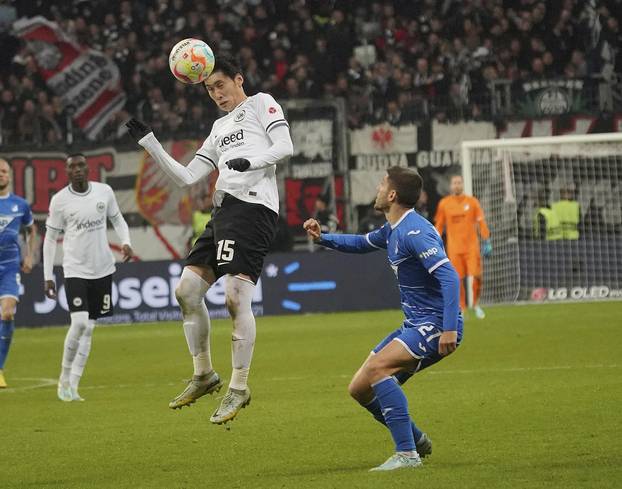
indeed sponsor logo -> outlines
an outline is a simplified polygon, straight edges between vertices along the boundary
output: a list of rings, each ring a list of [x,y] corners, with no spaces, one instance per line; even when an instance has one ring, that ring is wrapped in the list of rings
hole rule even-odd
[[[106,218],[102,217],[101,218],[94,220],[87,219],[79,222],[77,223],[76,228],[78,231],[85,230],[91,230],[89,229],[97,228],[105,224],[105,219]]]
[[[438,252],[438,248],[434,247],[430,248],[431,249],[426,250],[419,254],[419,258],[424,259],[425,259],[432,256],[437,254]]]
[[[219,145],[220,149],[231,144],[240,142],[244,140],[244,134],[243,129],[240,129],[240,130],[236,132],[223,137]]]

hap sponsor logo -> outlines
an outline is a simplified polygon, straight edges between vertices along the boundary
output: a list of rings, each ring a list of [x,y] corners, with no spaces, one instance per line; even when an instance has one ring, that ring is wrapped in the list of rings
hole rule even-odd
[[[274,107],[270,107],[268,110],[269,113],[271,114],[275,114],[277,111],[278,110]]]
[[[228,146],[232,145],[236,146],[243,143],[244,139],[244,132],[242,128],[238,131],[223,137],[220,142],[219,147],[223,149]]]
[[[434,247],[430,248],[431,249],[426,250],[419,254],[419,258],[424,259],[428,258],[437,254],[438,252],[438,248]]]

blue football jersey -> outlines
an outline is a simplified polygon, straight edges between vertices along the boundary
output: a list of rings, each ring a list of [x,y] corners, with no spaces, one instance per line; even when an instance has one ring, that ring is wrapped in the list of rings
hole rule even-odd
[[[443,316],[444,304],[440,282],[431,274],[440,266],[449,262],[441,237],[432,224],[413,210],[405,213],[399,221],[392,226],[388,223],[366,235],[367,242],[375,247],[387,249],[389,263],[397,277],[403,311],[407,319],[430,315]]]
[[[22,226],[29,226],[33,224],[33,216],[29,204],[22,198],[11,193],[4,197],[0,197],[0,264],[15,262],[19,264],[21,257],[19,241],[19,233]]]

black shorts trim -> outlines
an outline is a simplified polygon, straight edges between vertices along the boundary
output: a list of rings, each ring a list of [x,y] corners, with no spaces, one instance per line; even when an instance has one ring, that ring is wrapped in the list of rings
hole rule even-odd
[[[212,268],[217,278],[227,274],[235,275],[240,274],[248,275],[255,284],[262,272],[264,258],[268,252],[277,232],[278,215],[264,205],[245,202],[227,194],[223,200],[222,206],[215,209],[204,231],[196,241],[185,260],[185,266],[192,265]]]
[[[87,279],[72,277],[65,278],[65,289],[69,311],[73,312],[88,311],[90,319],[96,320],[97,318],[109,316],[113,313],[112,296],[112,274],[104,277],[96,279]]]

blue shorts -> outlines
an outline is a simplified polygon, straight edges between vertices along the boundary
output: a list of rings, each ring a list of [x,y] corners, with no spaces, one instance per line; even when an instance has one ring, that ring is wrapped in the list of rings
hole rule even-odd
[[[391,333],[382,340],[372,351],[377,353],[393,340],[400,342],[413,357],[419,361],[416,369],[412,372],[408,373],[404,380],[399,373],[396,377],[400,383],[404,383],[414,373],[424,369],[440,361],[443,357],[438,352],[439,339],[442,333],[442,319],[435,316],[420,317],[415,320],[406,320],[401,327]],[[460,315],[457,331],[458,335],[457,344],[460,345],[462,339],[463,329],[463,319]]]
[[[6,264],[0,265],[0,298],[7,297],[13,297],[17,300],[19,300],[19,294],[21,282],[20,269],[19,264],[9,263],[11,264]]]

